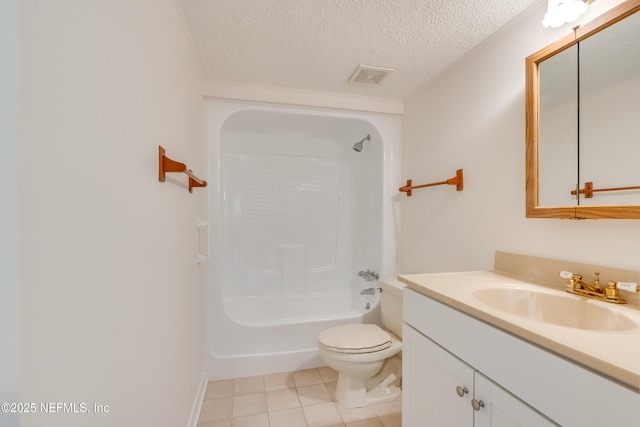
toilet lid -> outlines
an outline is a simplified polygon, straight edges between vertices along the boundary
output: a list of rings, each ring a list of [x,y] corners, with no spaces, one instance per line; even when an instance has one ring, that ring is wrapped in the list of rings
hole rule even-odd
[[[389,334],[376,325],[370,324],[350,324],[333,327],[325,330],[319,334],[318,341],[322,346],[332,351],[344,353],[368,353],[383,350],[391,346],[392,339]]]

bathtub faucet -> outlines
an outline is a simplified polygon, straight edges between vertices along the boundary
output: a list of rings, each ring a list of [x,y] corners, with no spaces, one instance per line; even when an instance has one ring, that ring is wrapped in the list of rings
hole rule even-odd
[[[366,281],[369,281],[378,280],[379,278],[378,274],[370,270],[365,270],[367,271],[360,271],[357,273],[359,277],[363,277]]]

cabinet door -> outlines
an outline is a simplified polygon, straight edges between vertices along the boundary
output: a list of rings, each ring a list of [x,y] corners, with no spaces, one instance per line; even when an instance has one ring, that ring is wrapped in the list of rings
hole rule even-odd
[[[559,426],[499,386],[487,378],[483,375],[476,371],[475,376],[475,382],[474,401],[481,402],[482,407],[474,411],[474,427],[544,427]],[[476,405],[474,409],[479,408]]]
[[[403,427],[473,427],[473,411],[471,407],[471,398],[473,391],[473,369],[415,330],[405,323],[403,331]]]

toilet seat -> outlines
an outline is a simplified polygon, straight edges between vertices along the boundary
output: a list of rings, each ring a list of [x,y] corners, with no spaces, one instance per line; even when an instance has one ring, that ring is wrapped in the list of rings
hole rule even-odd
[[[371,353],[383,350],[389,348],[392,343],[392,337],[386,332],[376,325],[370,324],[349,324],[333,327],[325,330],[319,334],[318,339],[319,344],[326,349],[332,351],[339,353],[357,354],[364,353]]]

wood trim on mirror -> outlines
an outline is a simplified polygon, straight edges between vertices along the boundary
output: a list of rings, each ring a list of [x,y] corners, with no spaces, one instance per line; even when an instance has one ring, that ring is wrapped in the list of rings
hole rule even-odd
[[[574,31],[526,58],[525,62],[526,72],[526,98],[525,102],[526,116],[526,218],[596,219],[601,218],[628,219],[640,219],[640,205],[615,205],[565,206],[539,207],[539,160],[538,156],[539,104],[539,66],[541,62],[565,50],[579,42],[627,17],[640,10],[640,0],[628,0],[581,27],[577,27]]]

